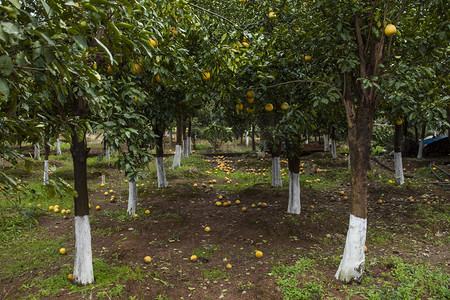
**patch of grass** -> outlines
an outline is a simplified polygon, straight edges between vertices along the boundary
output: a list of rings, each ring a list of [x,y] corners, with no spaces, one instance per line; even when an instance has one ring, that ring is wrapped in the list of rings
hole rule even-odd
[[[215,245],[207,245],[200,247],[192,250],[192,254],[202,258],[207,258],[214,254],[218,249],[219,248]]]
[[[218,269],[214,269],[210,270],[209,269],[205,269],[203,272],[204,278],[209,279],[229,279],[230,277],[230,275],[229,274]]]
[[[145,209],[143,208],[137,208],[136,212],[137,216],[137,217],[132,216],[128,214],[127,210],[123,209],[117,210],[111,211],[113,210],[107,210],[103,211],[103,214],[111,218],[111,220],[115,220],[121,222],[129,222],[133,220],[146,218],[146,217],[150,215],[145,214]]]
[[[412,299],[438,299],[450,299],[450,275],[440,268],[433,268],[422,263],[416,263],[412,264],[404,262],[401,258],[392,257],[385,260],[384,264],[390,268],[390,272],[384,275],[388,280],[383,280],[382,286],[373,285],[368,287],[359,287],[359,294],[365,295],[367,299],[391,299],[395,300]],[[370,277],[363,279],[363,286],[373,281]],[[379,282],[381,278],[374,278]]]
[[[93,259],[93,264],[95,283],[89,286],[78,286],[73,284],[67,277],[72,271],[72,265],[67,265],[63,266],[61,273],[43,280],[38,286],[40,296],[54,296],[63,291],[70,291],[73,293],[80,293],[96,299],[108,299],[121,296],[125,289],[124,284],[130,280],[137,281],[143,281],[144,275],[140,269],[131,267],[127,265],[121,265],[113,263],[109,264],[103,259],[99,258],[100,259]]]
[[[325,289],[321,282],[314,276],[309,276],[308,271],[317,266],[314,260],[307,258],[300,258],[295,265],[289,266],[281,264],[274,266],[269,274],[275,276],[276,283],[280,288],[284,299],[294,299],[298,300],[305,299],[322,299],[325,292]]]
[[[69,249],[69,255],[63,256],[59,253],[59,249],[67,244],[67,236],[51,237],[46,229],[37,229],[26,232],[28,233],[7,242],[5,242],[0,245],[0,250],[2,254],[0,257],[0,274],[3,279],[10,279],[33,270],[44,268],[48,268],[50,266],[56,265],[62,261],[66,261],[72,256]]]

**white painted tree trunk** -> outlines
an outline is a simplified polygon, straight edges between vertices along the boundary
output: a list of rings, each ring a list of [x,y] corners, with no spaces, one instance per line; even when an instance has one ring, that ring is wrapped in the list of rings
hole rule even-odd
[[[364,251],[366,239],[367,223],[367,219],[360,218],[353,215],[350,215],[349,225],[343,257],[341,261],[338,269],[335,275],[336,279],[343,282],[348,283],[353,281],[360,282],[364,271],[365,255]]]
[[[189,148],[187,140],[188,139],[184,140],[183,141],[183,158],[185,159],[189,159]]]
[[[40,160],[40,147],[39,143],[35,143],[34,146],[34,159],[36,160]]]
[[[188,151],[189,157],[192,153],[192,141],[191,137],[187,137],[187,141]]]
[[[108,146],[105,151],[105,158],[107,162],[110,162],[110,149]]]
[[[424,141],[424,140],[422,137],[420,140],[418,152],[417,159],[422,159],[423,157]]]
[[[258,152],[258,157],[261,158],[265,158],[265,149],[259,149]]]
[[[46,160],[44,162],[44,170],[43,183],[44,185],[48,184],[49,176],[49,162],[50,161]]]
[[[62,154],[61,147],[61,142],[59,138],[58,137],[56,144],[56,153],[57,155],[61,155]]]
[[[137,186],[136,182],[129,179],[129,192],[128,207],[127,211],[129,215],[134,216],[135,213],[136,215],[137,199]]]
[[[283,187],[282,186],[281,172],[280,161],[280,157],[272,157],[272,187],[279,188]]]
[[[299,175],[300,174],[296,173],[289,172],[289,200],[287,213],[296,214],[300,214],[301,210],[300,193],[300,188]]]
[[[181,145],[176,145],[175,152],[174,160],[173,161],[172,168],[175,169],[176,167],[180,167],[181,161],[181,155],[182,149]]]
[[[245,131],[246,145],[248,148],[249,144],[249,138],[248,131]]]
[[[156,157],[157,179],[158,177],[158,188],[167,188],[168,186],[165,173],[164,162],[163,157]]]
[[[331,145],[331,149],[332,157],[333,159],[337,159],[337,152],[336,141],[333,139],[332,138]]]
[[[74,283],[80,285],[88,285],[94,283],[94,278],[92,260],[91,233],[90,225],[89,220],[89,214],[84,216],[75,216],[75,256],[73,276],[74,276]]]
[[[400,152],[395,152],[394,154],[395,168],[395,172],[396,180],[397,184],[403,185],[404,183],[404,178],[402,162],[402,153]]]
[[[328,152],[330,151],[329,140],[329,136],[328,134],[324,134],[323,136],[324,142],[324,152]]]
[[[307,135],[306,137],[305,144],[309,144],[309,136]]]

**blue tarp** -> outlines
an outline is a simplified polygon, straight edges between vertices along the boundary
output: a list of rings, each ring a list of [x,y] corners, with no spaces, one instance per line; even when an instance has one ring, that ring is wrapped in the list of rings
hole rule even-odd
[[[441,136],[443,137],[438,137],[426,139],[424,141],[424,145],[427,145],[436,141],[447,138],[447,136]]]

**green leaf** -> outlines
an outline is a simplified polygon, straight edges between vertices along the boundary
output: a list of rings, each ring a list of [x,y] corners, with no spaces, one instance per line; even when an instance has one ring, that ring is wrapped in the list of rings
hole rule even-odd
[[[74,39],[77,43],[82,49],[84,51],[86,51],[87,47],[87,42],[85,36],[78,35],[74,37]]]
[[[18,0],[9,0],[10,3],[14,5],[17,9],[21,9],[21,5]]]
[[[10,95],[10,91],[7,81],[2,77],[0,77],[0,93],[1,93],[6,96],[8,97]]]
[[[7,55],[2,55],[4,56],[0,56],[0,71],[3,75],[7,76],[11,74],[13,70],[13,64],[11,58]]]

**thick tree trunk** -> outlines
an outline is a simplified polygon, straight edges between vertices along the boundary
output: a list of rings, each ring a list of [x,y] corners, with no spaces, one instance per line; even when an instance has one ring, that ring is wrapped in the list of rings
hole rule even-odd
[[[418,152],[417,159],[422,159],[423,157],[424,142],[426,129],[426,123],[423,123],[421,127],[421,134],[419,142],[419,147]]]
[[[395,170],[396,182],[401,185],[404,184],[404,178],[402,162],[402,152],[401,145],[402,129],[402,125],[395,125],[394,146],[394,158]]]
[[[288,156],[289,174],[289,197],[288,208],[287,213],[294,214],[301,214],[300,187],[299,177],[300,163],[300,157],[296,155],[291,155],[293,156]]]
[[[281,188],[282,186],[281,171],[280,162],[280,158],[279,153],[274,153],[272,157],[272,187],[277,188]]]
[[[59,138],[58,137],[56,144],[56,155],[60,155],[62,154],[61,147],[61,142]]]
[[[137,204],[137,185],[135,181],[133,181],[130,177],[129,182],[129,191],[128,206],[127,211],[129,215],[133,216],[136,214]]]
[[[75,256],[73,276],[74,276],[74,283],[80,285],[87,285],[94,282],[94,278],[92,262],[91,236],[89,218],[88,196],[87,179],[87,159],[89,150],[86,143],[85,132],[78,134],[77,129],[74,125],[72,128],[73,132],[72,138],[71,151],[74,169],[74,183],[77,194],[74,198],[75,216]],[[86,101],[82,99],[74,98],[73,103],[73,112],[74,116],[78,116],[83,119],[86,117],[87,109],[87,105]],[[82,136],[81,140],[77,139]]]

